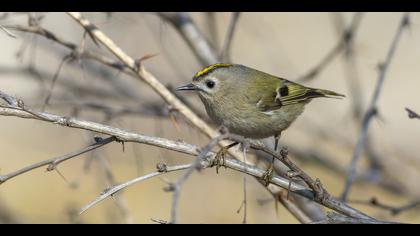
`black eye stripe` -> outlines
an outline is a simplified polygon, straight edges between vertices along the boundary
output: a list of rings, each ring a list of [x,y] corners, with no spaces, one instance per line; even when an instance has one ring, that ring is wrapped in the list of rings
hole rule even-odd
[[[280,91],[280,95],[283,96],[281,97],[288,96],[289,92],[289,90],[287,86],[283,86],[282,88],[281,86],[279,93]]]

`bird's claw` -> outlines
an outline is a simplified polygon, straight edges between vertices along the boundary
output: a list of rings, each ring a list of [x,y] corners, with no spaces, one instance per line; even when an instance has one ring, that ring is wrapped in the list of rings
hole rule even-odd
[[[225,158],[228,150],[230,148],[226,147],[222,147],[220,151],[217,152],[213,163],[213,166],[216,166],[216,171],[217,175],[219,173],[218,171],[221,166],[224,166],[225,162]]]
[[[265,186],[268,186],[272,179],[274,174],[274,166],[272,162],[271,162],[269,167],[266,171],[261,178]]]

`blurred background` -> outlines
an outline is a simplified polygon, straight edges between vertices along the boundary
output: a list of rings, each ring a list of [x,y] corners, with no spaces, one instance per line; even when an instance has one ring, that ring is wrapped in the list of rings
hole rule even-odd
[[[347,95],[343,100],[324,99],[313,101],[293,125],[282,134],[281,145],[288,146],[291,158],[313,177],[319,178],[327,190],[335,196],[340,196],[343,189],[345,177],[361,126],[361,117],[366,110],[373,93],[379,72],[378,67],[384,60],[404,13],[245,13],[238,16],[229,52],[230,62],[246,65],[309,86],[333,90]],[[42,36],[9,29],[17,38],[10,37],[4,31],[0,31],[0,90],[24,100],[26,106],[41,110],[50,91],[51,97],[44,111],[106,124],[142,134],[182,140],[201,147],[210,140],[186,122],[181,116],[170,112],[162,99],[143,83],[117,70],[88,59],[81,59],[62,62],[70,50]],[[12,179],[0,186],[0,223],[153,223],[152,219],[170,220],[172,193],[163,191],[168,182],[176,181],[180,173],[171,173],[139,183],[108,199],[79,216],[81,207],[95,198],[107,187],[155,171],[157,163],[163,162],[169,165],[192,162],[193,157],[146,145],[126,143],[123,151],[121,144],[114,143],[61,164],[56,172],[48,172],[41,168]],[[367,143],[357,170],[358,176],[349,194],[349,204],[379,219],[415,223],[420,223],[420,208],[413,207],[394,215],[391,211],[367,204],[374,198],[385,205],[397,207],[417,201],[420,197],[420,158],[419,154],[420,120],[408,118],[405,107],[420,112],[420,43],[420,14],[411,13],[409,28],[403,33],[387,73],[377,106],[377,114],[370,124]],[[137,58],[152,54],[156,56],[144,62],[147,69],[166,85],[173,87],[187,83],[204,64],[195,54],[185,39],[165,17],[157,13],[99,13],[82,13],[131,56]],[[0,116],[0,174],[6,174],[33,163],[72,152],[91,144],[95,134],[38,121]],[[178,214],[180,223],[242,223],[243,212],[237,212],[243,200],[243,174],[222,168],[217,175],[214,167],[192,174],[182,189]],[[112,57],[103,46],[99,47],[88,37],[84,37],[84,30],[65,13],[0,13],[0,26],[28,26],[28,19],[36,19],[39,26],[50,31],[60,38],[95,52]],[[282,205],[277,206],[270,193],[254,179],[249,177],[247,183],[247,223],[299,223]],[[217,54],[221,53],[234,12],[217,13],[187,13]],[[205,110],[195,94],[182,94],[183,98],[205,118]],[[339,46],[346,29],[351,29],[352,39],[350,46]],[[327,63],[321,63],[332,51],[336,51]],[[304,77],[315,68],[319,68],[313,77]],[[57,82],[51,91],[51,84],[56,74]]]

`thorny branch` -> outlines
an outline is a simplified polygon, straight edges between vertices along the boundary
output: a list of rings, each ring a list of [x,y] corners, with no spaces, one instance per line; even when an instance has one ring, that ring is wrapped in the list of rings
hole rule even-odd
[[[75,118],[58,116],[44,112],[39,112],[33,111],[23,106],[23,101],[15,99],[8,95],[0,92],[0,96],[6,101],[13,101],[5,106],[0,106],[0,115],[7,116],[14,116],[28,119],[32,119],[44,121],[68,127],[87,130],[115,137],[118,141],[125,142],[135,142],[163,148],[179,152],[190,155],[197,156],[201,153],[198,147],[181,141],[175,141],[156,137],[152,137],[130,132],[120,129],[93,122],[81,120]],[[273,176],[270,183],[298,194],[336,211],[351,217],[370,219],[372,218],[357,210],[345,204],[340,202],[331,196],[324,194],[322,199],[318,198],[319,194],[308,188],[284,178],[277,176]],[[242,172],[246,169],[246,174],[259,178],[264,175],[265,171],[256,167],[234,159],[227,159],[223,164],[225,167]],[[269,153],[278,159],[285,162],[296,171],[299,172],[302,178],[307,178],[305,173],[297,168],[295,169],[293,163],[271,150],[259,144],[251,143],[249,147]],[[209,166],[213,166],[215,158],[215,154],[211,152],[205,155],[205,163],[201,163],[201,167]],[[309,185],[320,187],[317,182],[310,179],[310,176],[307,181]],[[233,136],[228,138],[234,138],[239,141],[244,142],[241,137]],[[17,102],[18,106],[14,106]]]
[[[385,79],[386,73],[395,54],[396,49],[402,35],[402,34],[409,24],[409,13],[405,13],[402,18],[388,52],[384,63],[380,67],[380,71],[375,90],[368,108],[364,115],[362,122],[361,130],[358,138],[347,174],[344,189],[341,196],[341,200],[345,201],[348,196],[350,188],[354,180],[356,171],[357,164],[363,150],[370,122],[377,112],[377,102],[379,98],[382,87]]]

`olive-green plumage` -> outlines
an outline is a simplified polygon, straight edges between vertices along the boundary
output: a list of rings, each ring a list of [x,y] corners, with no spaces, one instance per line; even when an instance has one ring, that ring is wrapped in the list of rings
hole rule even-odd
[[[225,126],[230,132],[251,138],[263,138],[280,135],[282,131],[288,128],[303,111],[306,104],[310,102],[313,98],[322,97],[342,97],[345,96],[331,91],[311,88],[241,65],[225,64],[216,64],[207,67],[197,73],[194,77],[192,83],[178,88],[178,90],[194,90],[198,92],[200,98],[204,104],[208,115],[219,125]]]

